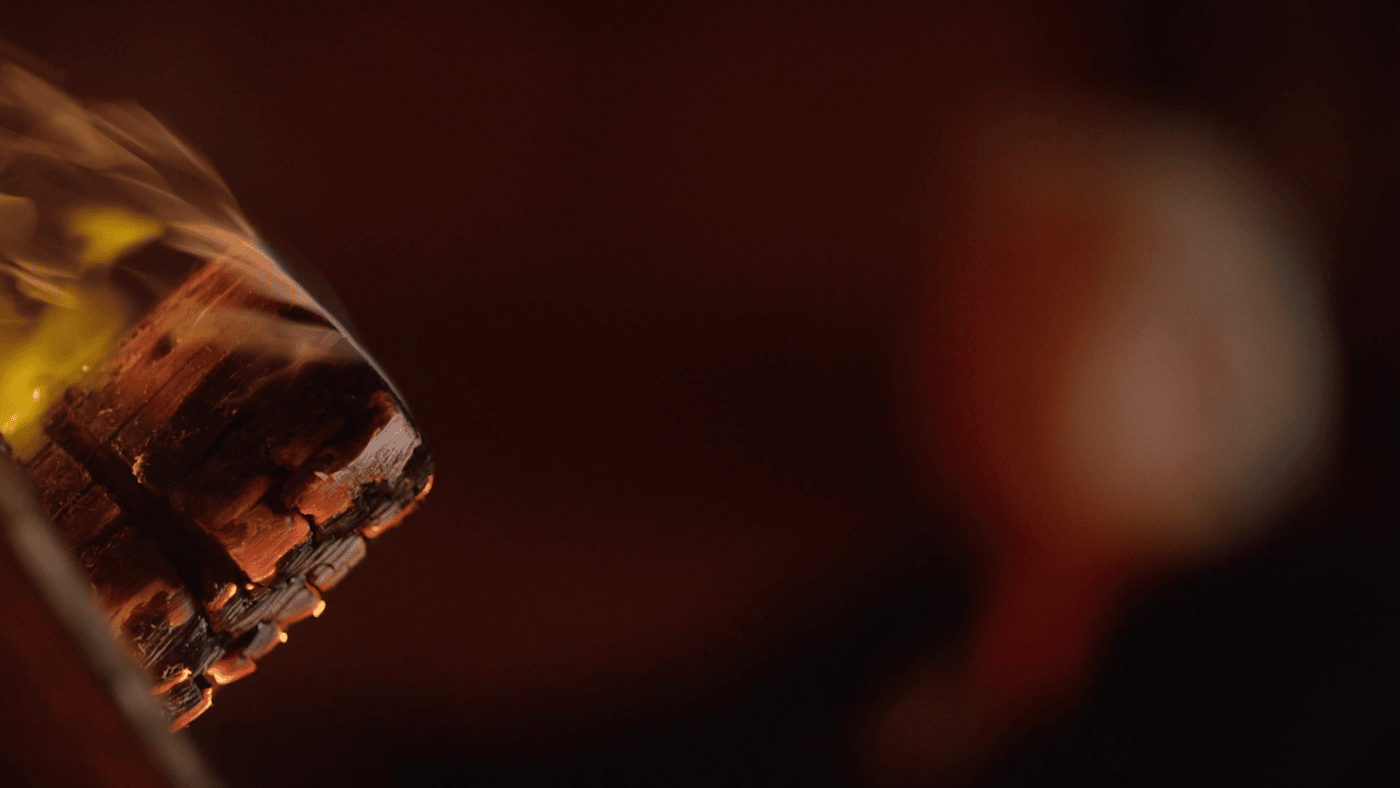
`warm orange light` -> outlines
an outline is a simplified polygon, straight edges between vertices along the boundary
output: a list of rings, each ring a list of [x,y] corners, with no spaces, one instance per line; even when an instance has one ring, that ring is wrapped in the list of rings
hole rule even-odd
[[[216,612],[222,609],[225,604],[232,599],[237,592],[237,586],[232,583],[225,583],[208,606],[211,612]]]

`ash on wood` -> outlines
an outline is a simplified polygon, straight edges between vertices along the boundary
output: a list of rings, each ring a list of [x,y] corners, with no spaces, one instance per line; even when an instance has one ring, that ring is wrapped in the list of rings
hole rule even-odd
[[[251,673],[259,659],[284,639],[284,628],[324,609],[323,595],[366,555],[366,542],[401,520],[430,488],[432,466],[420,437],[391,387],[332,323],[315,312],[268,295],[228,261],[216,258],[196,270],[125,335],[113,355],[70,388],[43,420],[44,439],[21,464],[34,481],[39,499],[95,590],[115,635],[150,674],[173,727],[183,726],[209,706],[213,688]],[[317,338],[316,353],[292,352],[304,335]]]

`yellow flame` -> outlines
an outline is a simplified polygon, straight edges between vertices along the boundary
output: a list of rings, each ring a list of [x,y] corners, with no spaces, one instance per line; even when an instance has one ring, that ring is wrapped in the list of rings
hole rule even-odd
[[[109,354],[123,326],[124,318],[115,307],[94,294],[78,291],[72,293],[73,308],[50,306],[32,329],[18,337],[9,332],[0,332],[0,431],[20,456],[26,455],[39,440],[41,416],[64,388]]]
[[[134,246],[150,241],[161,235],[164,230],[163,224],[157,220],[114,208],[104,208],[79,211],[73,215],[69,228],[72,234],[86,239],[87,243],[79,258],[80,268],[111,263],[120,255]]]
[[[0,431],[22,457],[32,450],[40,437],[40,418],[61,391],[110,353],[125,321],[118,308],[100,295],[68,282],[60,282],[8,265],[5,270],[16,278],[20,291],[49,305],[33,327],[6,326],[0,332]],[[160,221],[116,208],[78,210],[70,219],[69,232],[87,242],[78,259],[80,269],[109,264],[122,254],[163,234],[164,226]]]

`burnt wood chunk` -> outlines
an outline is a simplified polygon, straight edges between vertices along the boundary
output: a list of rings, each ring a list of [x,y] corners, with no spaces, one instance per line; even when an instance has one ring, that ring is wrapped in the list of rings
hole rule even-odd
[[[215,260],[198,269],[125,334],[113,355],[70,388],[44,418],[44,440],[21,463],[35,483],[39,499],[82,566],[115,634],[149,674],[173,726],[183,725],[210,706],[213,688],[253,672],[259,659],[285,638],[285,628],[324,609],[322,596],[366,555],[366,542],[401,520],[430,489],[432,464],[411,418],[387,382],[324,317],[300,305],[281,302],[252,286],[238,271]]]

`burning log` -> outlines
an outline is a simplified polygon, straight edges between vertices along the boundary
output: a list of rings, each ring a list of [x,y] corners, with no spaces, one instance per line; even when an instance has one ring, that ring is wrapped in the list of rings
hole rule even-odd
[[[0,144],[0,244],[9,306],[20,327],[7,346],[0,331],[0,370],[17,396],[3,428],[61,539],[79,562],[114,634],[154,680],[154,690],[174,727],[181,727],[209,706],[213,688],[253,672],[257,660],[286,638],[285,627],[324,610],[323,595],[366,555],[366,542],[399,522],[431,487],[431,460],[398,394],[337,321],[271,261],[239,216],[217,176],[150,119],[130,108],[82,107],[15,67],[0,65],[0,105],[29,112],[26,135]],[[79,349],[49,364],[57,342],[39,329],[66,330],[76,324],[70,345]],[[129,317],[98,322],[104,312]]]
[[[134,328],[92,377],[71,388],[45,419],[40,448],[23,464],[66,544],[74,550],[111,617],[111,626],[162,684],[162,700],[175,721],[184,721],[208,704],[211,683],[225,683],[253,671],[254,662],[285,637],[281,628],[324,609],[321,596],[365,555],[364,536],[375,536],[398,520],[428,487],[428,461],[421,442],[383,380],[367,364],[353,360],[307,362],[296,366],[216,341],[176,343],[170,339],[212,309],[243,309],[255,316],[289,311],[312,326],[327,327],[312,315],[252,294],[237,275],[216,262],[207,264]]]

